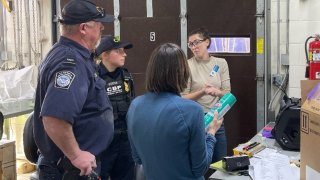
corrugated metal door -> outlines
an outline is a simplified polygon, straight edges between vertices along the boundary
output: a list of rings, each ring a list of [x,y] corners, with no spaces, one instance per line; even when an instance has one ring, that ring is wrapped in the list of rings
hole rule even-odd
[[[160,44],[166,42],[172,42],[180,45],[180,18],[179,20],[180,6],[179,1],[163,0],[153,0],[153,17],[147,17],[147,11],[146,0],[120,0],[121,32],[121,39],[132,42],[134,44],[134,48],[128,52],[128,57],[126,63],[126,67],[132,72],[135,79],[136,89],[137,94],[142,94],[145,90],[145,70],[150,55],[153,49]]]

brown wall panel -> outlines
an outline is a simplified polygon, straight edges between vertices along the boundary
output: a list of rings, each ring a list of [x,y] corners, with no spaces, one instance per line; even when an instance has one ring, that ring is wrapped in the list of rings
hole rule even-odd
[[[124,18],[121,22],[121,39],[133,43],[133,48],[128,51],[126,65],[130,72],[135,73],[145,73],[145,71],[150,55],[154,48],[163,43],[169,42],[173,43],[180,44],[180,25],[178,19],[168,18],[158,18],[154,19],[146,18]],[[150,32],[155,32],[156,36],[155,41],[150,41]],[[137,86],[136,90],[137,89],[144,89],[144,87]]]
[[[225,19],[228,19],[230,15],[250,15],[255,14],[256,10],[256,0],[222,0],[224,1],[218,0],[189,0],[187,1],[188,13],[189,15],[193,15],[198,14],[198,16],[205,17],[221,15],[225,15]]]
[[[154,17],[169,17],[179,18],[180,12],[180,1],[176,0],[170,0],[172,1],[164,0],[153,0],[153,8],[154,6],[153,13]],[[169,25],[168,27],[170,27]]]
[[[146,89],[145,91],[145,73],[131,73],[133,77],[134,81],[134,83],[135,91],[136,95],[140,95],[145,93]]]
[[[180,45],[180,21],[179,17],[180,11],[180,1],[158,0],[153,0],[153,18],[147,18],[146,0],[139,0],[135,1],[129,0],[120,0],[120,7],[121,39],[133,43],[133,48],[127,52],[128,57],[125,65],[134,76],[136,90],[136,94],[139,95],[145,93],[145,87],[144,83],[145,79],[145,71],[150,55],[155,48],[162,43],[171,42]],[[155,32],[155,41],[150,41],[150,32]]]
[[[120,16],[123,17],[146,17],[147,13],[146,8],[146,0],[120,0]]]

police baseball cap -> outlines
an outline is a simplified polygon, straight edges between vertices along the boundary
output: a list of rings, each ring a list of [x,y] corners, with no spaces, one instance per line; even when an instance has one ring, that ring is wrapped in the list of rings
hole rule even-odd
[[[114,49],[124,48],[125,49],[129,49],[133,47],[133,45],[131,43],[119,41],[118,39],[112,36],[104,36],[106,37],[102,37],[100,43],[96,49],[96,55],[98,56],[104,52],[107,51]]]
[[[90,0],[70,0],[64,7],[62,11],[62,19],[59,19],[60,22],[64,24],[75,25],[73,24],[78,24],[90,21],[95,21],[102,22],[106,23],[115,21],[114,20],[114,16],[106,14],[104,8],[97,6]]]

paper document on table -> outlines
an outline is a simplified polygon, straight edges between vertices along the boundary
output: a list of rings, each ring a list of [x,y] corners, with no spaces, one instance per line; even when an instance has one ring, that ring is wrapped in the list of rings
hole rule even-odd
[[[320,173],[314,169],[307,165],[306,166],[306,180],[312,180],[319,179],[320,177]]]
[[[216,162],[211,164],[210,167],[210,168],[218,170],[224,170],[223,165],[223,163],[221,159],[220,161],[218,161]]]
[[[266,148],[261,151],[255,154],[254,157],[261,158],[267,157],[268,155],[272,153],[276,153],[277,151],[277,150],[269,148]]]
[[[290,166],[290,161],[288,156],[275,152],[274,151],[267,148],[268,150],[264,152],[261,152],[260,156],[251,157],[250,162],[249,175],[255,180],[268,180],[272,179],[277,180],[299,180],[300,174],[300,169],[294,166]]]

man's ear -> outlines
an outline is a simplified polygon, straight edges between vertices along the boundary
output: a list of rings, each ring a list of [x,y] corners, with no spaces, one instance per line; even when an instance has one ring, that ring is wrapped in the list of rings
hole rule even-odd
[[[86,34],[86,30],[87,26],[85,23],[81,23],[80,25],[79,23],[79,30],[81,33],[82,34]]]

